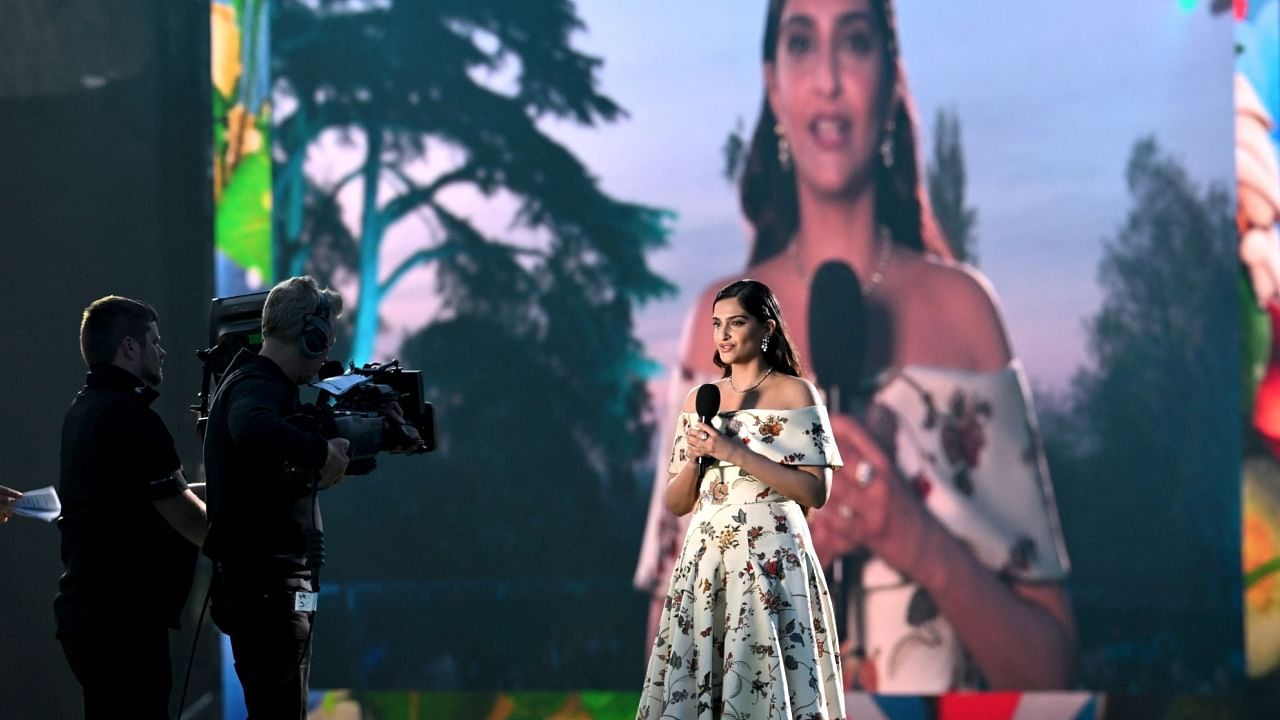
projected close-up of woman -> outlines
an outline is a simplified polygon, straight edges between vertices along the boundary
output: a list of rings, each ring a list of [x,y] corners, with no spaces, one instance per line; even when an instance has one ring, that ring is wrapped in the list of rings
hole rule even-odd
[[[852,582],[860,601],[850,599],[845,663],[852,689],[923,693],[961,687],[1070,688],[1075,639],[1071,609],[1060,584],[1066,577],[1066,556],[1021,371],[1012,354],[989,286],[976,271],[954,264],[930,216],[919,177],[915,124],[893,27],[891,6],[877,0],[834,2],[790,0],[770,3],[764,45],[765,102],[751,142],[742,181],[742,207],[755,228],[748,274],[775,288],[781,302],[799,317],[824,311],[810,306],[813,274],[825,261],[845,262],[860,278],[862,298],[829,312],[865,326],[865,358],[848,358],[872,386],[875,428],[849,414],[834,415],[836,438],[849,464],[866,459],[874,470],[868,484],[837,473],[830,508],[812,518],[818,555],[828,563],[865,546],[875,557]],[[824,340],[799,323],[793,336],[803,358],[822,355]],[[683,367],[692,376],[706,376],[709,370],[692,332]],[[1006,634],[988,631],[998,623],[1011,629]]]

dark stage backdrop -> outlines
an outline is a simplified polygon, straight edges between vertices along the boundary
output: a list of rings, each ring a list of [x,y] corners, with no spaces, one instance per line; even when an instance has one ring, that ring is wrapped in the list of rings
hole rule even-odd
[[[61,416],[84,381],[77,336],[82,309],[93,300],[111,292],[144,299],[157,307],[167,356],[165,381],[156,407],[174,433],[185,466],[194,472],[199,462],[199,447],[187,407],[199,386],[194,351],[204,342],[212,276],[208,157],[208,5],[187,0],[166,3],[86,0],[63,4],[15,0],[6,3],[0,28],[0,144],[5,178],[0,183],[0,203],[5,267],[0,276],[0,303],[8,310],[0,373],[5,378],[0,433],[5,445],[2,483],[22,490],[57,484]],[[61,569],[57,527],[16,517],[0,530],[3,588],[0,592],[0,719],[63,720],[80,714],[79,690],[54,639],[52,601]],[[208,695],[204,717],[215,717],[215,669],[210,636],[197,662],[190,698]],[[179,654],[184,671],[196,615],[188,613]]]

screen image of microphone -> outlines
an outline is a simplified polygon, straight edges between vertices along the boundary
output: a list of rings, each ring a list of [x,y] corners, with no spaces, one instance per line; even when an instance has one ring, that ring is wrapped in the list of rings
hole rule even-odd
[[[866,346],[866,321],[862,290],[856,275],[848,264],[837,261],[828,261],[819,267],[812,282],[808,318],[810,357],[816,384],[826,391],[828,408],[833,412],[850,413],[860,387]],[[843,617],[838,615],[838,626],[843,637],[852,634],[856,639],[855,653],[862,653],[865,640],[863,569],[870,556],[865,549],[860,548],[832,561],[832,589],[837,608],[844,607]]]
[[[826,391],[828,407],[837,412],[848,412],[861,386],[864,356],[866,351],[866,321],[862,290],[856,275],[848,264],[840,261],[828,261],[819,267],[812,282],[808,314],[810,357],[817,385]]]
[[[711,425],[711,421],[719,411],[721,399],[719,388],[713,384],[703,384],[698,389],[695,399],[695,409],[700,421]],[[714,463],[715,459],[708,456],[698,457],[698,479],[700,480],[707,467]]]

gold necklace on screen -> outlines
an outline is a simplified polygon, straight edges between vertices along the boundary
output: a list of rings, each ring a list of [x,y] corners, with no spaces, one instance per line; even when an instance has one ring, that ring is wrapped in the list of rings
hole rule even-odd
[[[879,225],[878,232],[878,239],[880,248],[876,265],[870,277],[862,287],[862,293],[864,297],[870,297],[882,282],[887,272],[893,253],[893,243],[887,228]],[[797,273],[805,280],[809,280],[809,272],[804,266],[796,247],[794,240],[789,246],[787,250],[796,268]]]

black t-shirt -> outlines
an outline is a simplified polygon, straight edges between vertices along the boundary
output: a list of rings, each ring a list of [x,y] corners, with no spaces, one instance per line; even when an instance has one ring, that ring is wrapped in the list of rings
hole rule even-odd
[[[203,551],[212,560],[250,572],[260,572],[273,577],[308,577],[305,561],[306,529],[319,526],[319,512],[306,475],[288,470],[317,471],[327,459],[328,443],[319,433],[306,431],[287,420],[300,409],[299,389],[274,362],[243,349],[231,363],[212,403],[205,432],[204,453],[210,526]]]
[[[177,472],[181,467],[171,434],[150,405],[158,395],[133,374],[114,366],[94,366],[63,420],[59,492],[64,510],[58,524],[62,539],[61,552],[64,569],[54,606],[59,634],[91,629],[103,623],[131,622],[165,624],[176,628],[192,582],[197,548],[169,525],[154,506],[155,501],[178,496],[188,488]]]

